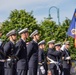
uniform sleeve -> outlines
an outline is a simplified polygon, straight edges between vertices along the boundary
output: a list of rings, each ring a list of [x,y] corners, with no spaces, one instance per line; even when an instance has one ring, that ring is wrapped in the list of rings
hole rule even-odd
[[[0,58],[3,59],[5,58],[5,53],[4,55],[3,47],[0,46]]]
[[[66,60],[66,52],[64,50],[62,53],[62,60]]]
[[[28,60],[29,60],[32,54],[33,44],[31,42],[27,47],[27,54]]]
[[[21,46],[20,42],[17,42],[16,45],[15,55],[18,56],[21,48]]]
[[[57,51],[54,51],[52,54],[52,55],[59,56],[61,52]]]
[[[7,56],[8,53],[10,48],[10,44],[8,43],[7,42],[4,46],[4,54]]]
[[[42,63],[42,51],[40,49],[38,55],[39,63]]]
[[[60,55],[60,52],[56,51],[48,51],[47,56],[49,55],[58,56]]]
[[[68,50],[68,52],[64,50],[62,54],[62,55],[64,58],[65,61],[66,59],[66,58],[70,56],[70,52]]]

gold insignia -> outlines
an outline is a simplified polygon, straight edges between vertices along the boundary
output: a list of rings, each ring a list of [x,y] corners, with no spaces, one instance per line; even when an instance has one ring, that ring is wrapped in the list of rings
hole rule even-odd
[[[71,32],[73,35],[76,35],[76,29],[72,29]]]

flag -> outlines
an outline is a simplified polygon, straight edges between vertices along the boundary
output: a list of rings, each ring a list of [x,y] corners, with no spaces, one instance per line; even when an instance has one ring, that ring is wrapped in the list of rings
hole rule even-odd
[[[73,15],[72,20],[70,24],[70,26],[68,30],[67,34],[75,39],[75,48],[76,46],[76,8],[75,11]]]

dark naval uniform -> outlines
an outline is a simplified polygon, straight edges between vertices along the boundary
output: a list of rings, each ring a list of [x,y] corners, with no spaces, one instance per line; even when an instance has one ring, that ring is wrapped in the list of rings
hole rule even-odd
[[[0,62],[0,75],[4,75],[4,62]],[[0,46],[0,60],[3,60],[5,55],[4,55],[2,46]]]
[[[59,69],[57,71],[58,75],[62,75],[62,68],[63,70],[62,63],[62,52],[61,50],[59,56],[56,57],[56,62],[57,60]],[[57,51],[56,50],[56,52],[57,52]],[[58,50],[58,52],[59,52],[59,51]]]
[[[55,49],[56,49],[56,52],[60,52],[60,54],[56,57],[56,60],[57,60],[58,64],[57,66],[58,66],[58,69],[57,69],[58,75],[62,75],[62,50],[61,50],[61,42],[59,42],[55,44]],[[58,48],[59,47],[59,48]],[[58,50],[59,49],[59,50]]]
[[[15,44],[14,43],[15,39],[13,40],[12,36],[16,36],[16,30],[13,30],[9,31],[6,35],[7,37],[11,36],[11,39],[14,41],[10,41],[5,44],[4,47],[5,60],[6,60],[4,64],[4,71],[5,69],[4,75],[15,75],[16,73],[15,62],[16,64],[14,56],[15,54]]]
[[[48,57],[54,61],[58,61],[57,60],[56,56],[57,58],[60,54],[60,52],[56,51],[52,50],[54,49],[49,48],[47,54]],[[55,63],[51,63],[48,65],[48,69],[51,70],[52,74],[53,75],[58,75],[57,71],[57,67]],[[51,61],[50,60],[50,62],[51,62]]]
[[[27,57],[27,53],[26,42],[25,42],[21,39],[17,42],[16,47],[16,51],[17,49],[16,54],[16,55],[18,58],[19,59],[17,63],[17,75],[27,75],[28,66]]]
[[[46,54],[44,50],[45,46],[45,40],[43,40],[38,43],[39,47],[38,57],[38,61],[39,69],[39,75],[47,75],[47,60],[46,56],[47,52]],[[41,45],[42,47],[41,49],[40,47]]]
[[[14,53],[15,49],[15,44],[14,44],[10,41],[8,42],[4,45],[4,52],[6,56],[5,59],[7,60],[4,64],[5,71],[5,75],[15,75],[14,72],[15,74],[14,63],[9,59],[7,58],[10,58],[14,55],[15,51]]]
[[[39,64],[38,62],[39,66],[39,75],[45,75],[45,64],[44,60],[46,59],[45,56],[44,50],[40,49],[39,50],[38,56],[38,60]],[[41,69],[41,65],[43,68],[42,69],[43,73],[42,74],[40,67]]]
[[[62,63],[63,67],[63,71],[64,75],[70,75],[71,62],[71,59],[65,59],[70,56],[70,52],[66,49],[65,48],[62,54],[63,58],[64,57],[63,61],[63,65]]]
[[[33,40],[29,43],[29,44],[27,48],[27,52],[29,63],[29,75],[37,75],[38,62],[38,43]]]

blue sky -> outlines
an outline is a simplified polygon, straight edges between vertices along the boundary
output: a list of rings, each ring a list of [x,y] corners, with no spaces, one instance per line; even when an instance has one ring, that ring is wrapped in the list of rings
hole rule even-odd
[[[49,13],[49,8],[52,6],[56,6],[58,9],[59,7],[60,19],[61,24],[65,19],[67,17],[70,19],[72,19],[73,14],[76,7],[76,0],[0,0],[0,22],[2,22],[6,20],[7,18],[8,20],[9,15],[12,10],[16,9],[21,10],[19,9],[24,9],[28,12],[32,11],[33,9],[33,14],[36,19],[38,22],[39,23],[45,19],[43,18],[47,18]],[[50,11],[51,16],[52,14],[53,19],[51,19],[57,22],[55,23],[59,23],[57,21],[57,13],[55,12],[57,12],[55,8],[52,8]]]

